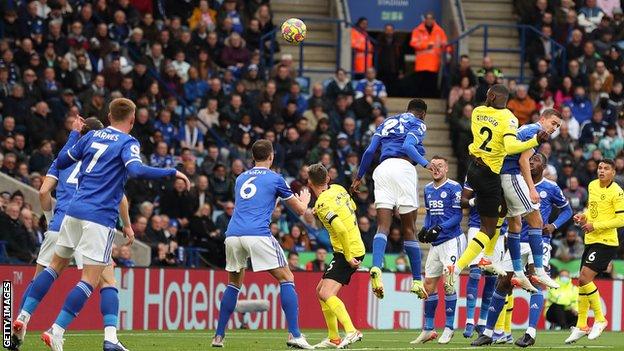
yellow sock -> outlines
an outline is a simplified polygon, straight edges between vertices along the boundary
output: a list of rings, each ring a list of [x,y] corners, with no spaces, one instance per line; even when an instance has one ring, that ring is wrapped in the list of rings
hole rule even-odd
[[[484,249],[488,244],[490,242],[490,238],[483,232],[479,231],[475,236],[468,244],[465,250],[457,262],[456,267],[460,272],[469,265]]]
[[[506,218],[499,218],[495,232],[494,236],[493,237],[486,246],[484,252],[486,256],[490,257],[493,255],[496,244],[500,235],[501,228],[505,219]]]
[[[338,321],[335,315],[324,301],[319,300],[324,318],[325,319],[328,331],[328,338],[331,340],[339,339],[340,337],[338,327]]]
[[[587,327],[587,322],[588,312],[590,304],[587,294],[584,292],[586,291],[585,286],[579,286],[578,307],[578,311],[577,328],[583,328]]]
[[[504,328],[506,334],[510,334],[511,332],[511,327],[512,317],[514,305],[514,299],[513,294],[507,295],[506,313],[505,317]]]
[[[498,317],[497,321],[495,325],[494,330],[499,331],[505,330],[504,329],[506,317],[507,303],[507,299]]]
[[[338,320],[343,326],[346,333],[353,332],[356,330],[354,326],[343,302],[336,296],[331,296],[325,303],[331,310]]]
[[[585,290],[590,307],[594,313],[594,317],[596,322],[602,322],[607,321],[602,310],[600,295],[598,289],[594,283],[595,282],[591,282],[585,285]]]

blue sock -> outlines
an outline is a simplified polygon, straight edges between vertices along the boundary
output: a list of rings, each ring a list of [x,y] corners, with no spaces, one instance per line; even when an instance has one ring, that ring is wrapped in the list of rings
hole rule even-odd
[[[103,317],[104,327],[112,326],[117,327],[118,323],[119,301],[118,294],[118,290],[114,287],[105,287],[100,290],[100,307],[101,313]]]
[[[505,304],[507,294],[501,292],[497,290],[493,293],[491,302],[488,311],[487,319],[486,328],[490,330],[493,330],[499,316]]]
[[[536,328],[541,314],[544,303],[544,297],[542,291],[538,291],[538,292],[531,294],[529,303],[530,307],[529,322],[529,328]]]
[[[293,282],[284,282],[280,284],[280,296],[282,308],[284,312],[286,317],[288,330],[291,335],[296,338],[300,337],[301,335],[298,324],[298,313],[299,315],[298,297],[296,292],[295,287]]]
[[[477,299],[478,290],[478,286],[481,275],[481,270],[475,266],[471,266],[470,271],[469,278],[466,287],[466,316],[468,323],[473,323]]]
[[[434,293],[429,295],[425,301],[424,307],[425,311],[424,316],[425,314],[425,321],[424,330],[433,330],[434,326],[435,314],[438,302],[438,293]]]
[[[31,314],[34,312],[40,302],[44,297],[47,293],[54,282],[58,277],[58,275],[53,269],[48,267],[43,270],[33,281],[28,292],[27,296],[24,300],[23,306],[23,310]]]
[[[236,306],[239,292],[239,288],[233,285],[228,284],[221,300],[220,307],[218,322],[216,331],[215,335],[224,336],[226,327],[233,312]]]
[[[421,254],[419,245],[418,241],[414,240],[404,240],[404,248],[407,255],[409,259],[412,271],[412,275],[414,280],[421,280]]]
[[[538,228],[529,228],[528,233],[528,239],[532,254],[535,268],[543,268],[543,248],[542,233],[542,229]]]
[[[79,313],[83,309],[84,305],[91,295],[93,289],[91,285],[81,280],[70,292],[66,299],[62,309],[55,322],[59,326],[66,329]]]
[[[508,232],[508,236],[507,240],[508,248],[512,261],[514,272],[523,272],[523,268],[522,264],[521,255],[520,242],[521,242],[519,233]]]
[[[33,285],[34,280],[31,280],[28,285],[22,296],[19,307],[19,311],[21,311],[22,310],[27,297],[29,295]]]
[[[497,280],[497,276],[489,274],[485,276],[485,282],[482,293],[482,299],[479,320],[487,320],[488,312],[491,303],[492,297],[494,293]]]
[[[374,237],[373,242],[373,267],[377,267],[382,268],[383,266],[384,260],[387,241],[387,236],[381,233],[377,233]]]
[[[458,294],[454,293],[453,294],[445,296],[445,306],[446,320],[445,327],[449,328],[452,330],[454,329],[455,315],[457,300],[457,295]]]

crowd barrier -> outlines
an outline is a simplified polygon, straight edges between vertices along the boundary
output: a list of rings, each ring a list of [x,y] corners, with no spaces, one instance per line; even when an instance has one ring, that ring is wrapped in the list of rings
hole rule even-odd
[[[203,269],[147,268],[121,269],[117,268],[115,272],[119,288],[120,306],[120,330],[171,330],[214,329],[218,320],[219,302],[227,283],[227,272]],[[349,286],[345,287],[340,295],[358,328],[397,329],[420,329],[423,324],[423,302],[410,293],[411,276],[407,274],[384,273],[383,278],[386,290],[384,300],[376,299],[369,290],[369,277],[364,271],[354,275]],[[266,273],[247,272],[239,299],[267,299],[271,305],[267,311],[251,313],[247,316],[235,315],[230,322],[230,329],[240,327],[244,320],[250,329],[280,329],[285,327],[285,319],[279,304],[279,285]],[[29,325],[30,330],[44,330],[50,326],[60,309],[66,296],[80,278],[80,271],[70,267],[56,282],[33,316]],[[295,272],[295,280],[300,306],[300,324],[302,328],[324,328],[325,324],[315,293],[315,287],[323,274],[316,272]],[[603,308],[610,322],[608,329],[621,332],[624,312],[622,297],[624,290],[621,280],[601,280],[596,283],[601,292]],[[17,314],[19,299],[32,278],[34,267],[0,265],[0,279],[13,282],[13,315]],[[75,330],[95,330],[103,328],[99,306],[99,295],[96,290],[70,329]],[[528,322],[529,308],[529,293],[516,289],[513,322],[513,328],[525,328]],[[466,296],[465,288],[467,277],[462,276],[459,291],[456,326],[462,328],[465,320]],[[444,302],[440,302],[435,321],[437,329],[444,326]],[[545,328],[543,317],[538,327]]]

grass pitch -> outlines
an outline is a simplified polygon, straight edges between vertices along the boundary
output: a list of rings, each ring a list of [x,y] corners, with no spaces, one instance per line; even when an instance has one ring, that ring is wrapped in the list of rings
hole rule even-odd
[[[119,332],[119,338],[130,351],[188,351],[211,350],[212,329],[204,331],[153,331]],[[463,337],[458,329],[450,344],[441,345],[434,341],[423,345],[412,345],[408,342],[415,339],[420,331],[414,330],[407,331],[381,330],[364,330],[364,339],[352,346],[349,350],[427,350],[431,349],[458,350],[490,350],[521,349],[513,345],[500,345],[484,348],[476,348],[470,347],[470,340]],[[598,340],[590,341],[585,338],[573,345],[567,345],[563,343],[569,332],[538,331],[537,344],[527,350],[624,350],[624,333],[610,332],[605,332]],[[225,350],[242,350],[247,351],[270,350],[288,350],[285,345],[286,331],[234,330],[226,333]],[[75,332],[66,334],[65,351],[101,350],[103,334],[99,331],[91,332]],[[48,350],[39,339],[39,332],[33,331],[28,334],[22,350]],[[311,345],[320,341],[326,336],[324,331],[318,330],[308,330],[304,331]],[[514,338],[522,337],[524,331],[513,331]]]

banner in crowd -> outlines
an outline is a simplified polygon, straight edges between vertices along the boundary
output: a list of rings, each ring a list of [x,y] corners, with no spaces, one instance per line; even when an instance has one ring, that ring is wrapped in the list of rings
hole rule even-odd
[[[399,31],[411,32],[422,20],[427,12],[433,12],[438,20],[441,18],[442,6],[442,1],[438,0],[348,0],[348,8],[352,22],[356,22],[361,17],[366,17],[368,20],[368,30],[377,31],[383,31],[385,24],[392,24]]]
[[[227,285],[227,272],[201,269],[150,268],[118,269],[116,271],[120,301],[120,328],[128,330],[171,330],[214,329],[217,323],[220,299]],[[385,299],[379,300],[370,293],[368,273],[363,272],[355,274],[349,286],[343,288],[340,295],[358,328],[398,329],[420,329],[423,324],[423,302],[410,293],[411,275],[405,274],[384,273]],[[236,314],[230,323],[230,327],[240,327],[244,321],[250,329],[279,329],[285,327],[285,318],[279,304],[279,285],[269,274],[248,272],[245,276],[245,282],[238,300],[261,299],[269,301],[269,311],[250,313],[246,315]],[[60,310],[66,296],[80,278],[80,271],[70,267],[56,282],[33,316],[29,325],[30,330],[43,330],[49,327]],[[311,272],[295,272],[295,281],[300,307],[300,324],[302,328],[324,328],[325,325],[316,295],[316,286],[323,274]],[[603,309],[610,318],[609,329],[621,332],[624,312],[622,281],[601,280],[596,283],[602,295]],[[34,268],[23,266],[0,266],[0,278],[4,281],[11,281],[13,292],[13,318],[18,313],[19,299],[32,278]],[[90,330],[103,328],[99,305],[99,295],[97,288],[84,309],[70,327],[74,330]],[[516,288],[513,321],[513,328],[525,328],[528,323],[530,294]],[[466,277],[462,276],[460,285],[456,323],[459,328],[464,327],[466,303],[465,294]],[[437,329],[444,326],[444,304],[441,298],[435,321]],[[545,327],[542,319],[540,327]]]

